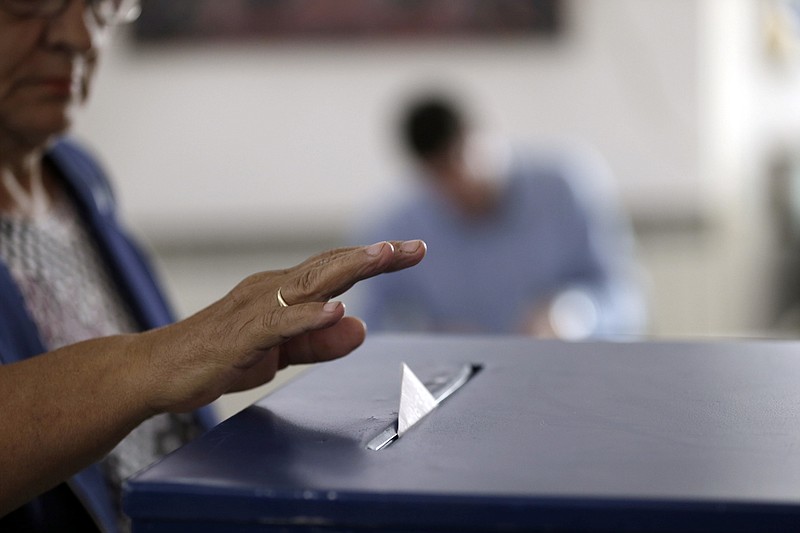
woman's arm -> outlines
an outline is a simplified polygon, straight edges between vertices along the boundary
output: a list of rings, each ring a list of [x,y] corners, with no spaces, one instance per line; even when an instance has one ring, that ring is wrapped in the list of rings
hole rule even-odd
[[[272,379],[278,370],[288,365],[325,361],[346,355],[362,343],[367,330],[359,319],[344,316],[344,305],[330,301],[364,278],[416,265],[425,255],[425,245],[419,240],[334,250],[320,254],[291,269],[254,274],[243,281],[222,299],[181,322],[144,333],[100,338],[78,343],[11,365],[0,366],[0,473],[0,516],[8,512],[103,457],[135,427],[149,417],[162,412],[186,412],[207,404],[226,392],[255,387]],[[279,287],[289,307],[282,307],[276,298]]]

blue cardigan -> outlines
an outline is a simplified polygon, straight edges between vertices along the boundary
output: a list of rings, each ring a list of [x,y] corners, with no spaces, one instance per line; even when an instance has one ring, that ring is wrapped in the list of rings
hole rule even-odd
[[[47,159],[58,171],[92,235],[95,239],[121,294],[132,310],[142,331],[174,322],[173,314],[167,303],[144,253],[124,230],[117,219],[115,201],[105,173],[88,153],[69,140],[61,140],[47,153]],[[7,364],[22,360],[46,351],[35,324],[28,314],[21,294],[5,265],[0,260],[0,364]],[[117,519],[105,481],[99,466],[95,464],[73,476],[67,483],[99,526],[106,531],[116,531]],[[38,498],[28,503],[21,513],[30,520],[29,529],[35,531],[46,522],[43,518],[49,511],[47,506],[54,505],[52,496],[44,503],[44,498]],[[207,429],[214,424],[214,417],[209,407],[196,413],[199,422]]]

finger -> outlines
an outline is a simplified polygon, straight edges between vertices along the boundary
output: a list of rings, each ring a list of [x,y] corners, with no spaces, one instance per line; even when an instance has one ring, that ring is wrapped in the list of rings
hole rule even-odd
[[[229,388],[228,392],[247,390],[261,385],[273,379],[277,371],[291,365],[316,363],[330,360],[345,356],[363,343],[366,333],[366,327],[361,320],[351,317],[346,317],[329,327],[294,337],[277,348],[264,351],[260,359],[250,364],[243,372],[242,376]]]
[[[338,249],[328,251],[313,257],[287,272],[288,281],[284,282],[281,287],[283,297],[289,304],[313,301],[325,301],[343,292],[359,280],[385,270],[394,259],[394,246],[385,240],[370,246]]]
[[[360,250],[365,247],[359,246],[353,246],[349,247],[343,247],[327,250],[313,255],[291,269],[286,269],[289,271],[299,269],[321,263],[333,261],[340,257],[348,254],[354,251]]]
[[[415,265],[424,257],[426,248],[423,241],[410,241],[380,242],[369,246],[334,250],[317,256],[299,265],[288,275],[295,278],[280,289],[287,302],[325,301],[343,293],[357,282],[384,272],[389,272]]]
[[[242,353],[251,353],[253,358],[260,358],[263,352],[286,342],[294,337],[319,329],[329,327],[341,320],[344,315],[345,310],[343,302],[329,302],[325,303],[314,302],[282,308],[274,308],[255,320],[249,320],[238,330],[236,343]],[[252,364],[251,359],[245,359],[238,366]]]
[[[318,266],[334,261],[341,257],[356,252],[363,251],[367,248],[376,247],[388,242],[392,245],[394,256],[393,255],[392,263],[386,271],[391,271],[415,265],[423,258],[426,252],[427,246],[425,242],[419,239],[402,241],[394,240],[380,242],[370,246],[344,247],[326,251],[311,257],[296,267],[297,269]]]
[[[421,240],[409,240],[405,241],[390,241],[395,251],[393,261],[390,265],[384,272],[392,272],[408,268],[417,264],[423,259],[427,252],[427,246],[425,242]]]
[[[281,353],[280,369],[290,365],[315,363],[332,360],[345,356],[362,344],[366,336],[366,326],[360,319],[353,317],[343,317],[340,321],[329,327],[312,331],[305,335],[294,337],[280,347]]]

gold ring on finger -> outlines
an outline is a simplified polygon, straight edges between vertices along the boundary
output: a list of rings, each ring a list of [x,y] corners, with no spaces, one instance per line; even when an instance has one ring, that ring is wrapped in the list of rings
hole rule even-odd
[[[289,307],[289,305],[283,297],[282,295],[281,288],[278,288],[276,296],[278,302],[281,307]]]

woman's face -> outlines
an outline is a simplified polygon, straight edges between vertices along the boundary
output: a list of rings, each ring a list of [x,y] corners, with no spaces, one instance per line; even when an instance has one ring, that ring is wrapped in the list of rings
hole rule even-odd
[[[70,126],[74,109],[85,98],[89,81],[97,59],[97,45],[102,34],[83,0],[70,0],[62,13],[50,18],[19,18],[0,9],[0,146],[42,146],[55,135],[62,133]]]

